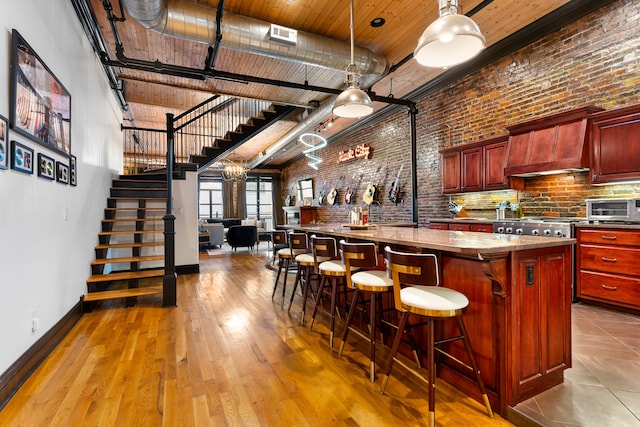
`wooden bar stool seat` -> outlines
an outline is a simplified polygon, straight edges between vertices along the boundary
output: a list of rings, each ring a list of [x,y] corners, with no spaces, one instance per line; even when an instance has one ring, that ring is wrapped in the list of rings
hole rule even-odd
[[[315,301],[318,284],[315,293],[311,286],[312,281],[320,282],[320,277],[318,271],[318,263],[330,260],[330,257],[320,257],[316,260],[313,253],[305,253],[296,256],[295,261],[298,266],[298,270],[294,284],[293,292],[291,294],[288,310],[290,311],[298,285],[300,285],[303,297],[301,311],[301,319],[300,324],[304,326],[304,322],[306,307],[306,303],[310,296]]]
[[[327,285],[331,287],[330,292],[331,296],[330,311],[330,328],[329,347],[333,348],[334,335],[336,314],[340,315],[337,308],[337,303],[338,287],[341,286],[345,289],[341,292],[346,292],[345,284],[346,268],[340,259],[337,258],[337,248],[335,239],[331,237],[318,237],[314,236],[311,238],[313,254],[316,260],[323,258],[329,258],[329,260],[318,262],[318,272],[322,278],[319,285],[312,315],[312,321],[309,328],[312,329],[314,324],[317,312],[321,304],[322,297],[324,290]],[[353,268],[352,271],[357,270],[357,268]]]
[[[462,318],[463,311],[470,303],[465,295],[453,289],[439,287],[439,278],[437,257],[433,254],[412,254],[393,251],[386,246],[385,257],[393,281],[394,305],[401,314],[399,328],[406,329],[409,316],[411,314],[425,317],[428,330],[428,362],[429,406],[428,426],[435,426],[435,351],[454,360],[472,371],[478,384],[488,415],[493,416],[491,407]],[[401,333],[396,335],[386,367],[385,374],[380,392],[384,393],[394,362],[399,363],[421,379],[426,380],[418,372],[409,368],[396,358],[400,342]],[[442,320],[455,319],[460,334],[455,337],[447,337],[436,341],[434,323]],[[445,343],[450,343],[457,340],[462,340],[469,360],[469,365],[436,346]]]
[[[346,322],[339,351],[339,358],[342,354],[349,332],[352,331],[370,342],[370,381],[374,384],[376,373],[375,364],[377,323],[383,323],[397,329],[395,324],[383,319],[384,308],[382,304],[382,296],[390,293],[393,289],[393,280],[388,276],[387,271],[378,270],[378,251],[375,243],[347,243],[343,239],[340,243],[342,259],[346,267],[346,277],[347,287],[354,289],[352,301]],[[369,326],[369,334],[365,335],[360,329],[352,326],[352,321],[360,299],[366,317],[366,300],[362,294],[369,294]],[[420,362],[412,335],[407,330],[417,363],[419,368]],[[356,267],[362,269],[351,274],[351,267]],[[381,330],[381,341],[384,341]]]
[[[284,276],[282,288],[282,299],[281,303],[283,306],[285,297],[287,278],[291,264],[295,262],[295,257],[306,252],[307,250],[307,237],[305,233],[290,233],[287,239],[288,241],[288,246],[276,251],[276,255],[279,261],[278,268],[278,272],[275,279],[272,295],[273,300],[278,286],[280,274],[284,269]],[[273,234],[271,238],[276,238]]]

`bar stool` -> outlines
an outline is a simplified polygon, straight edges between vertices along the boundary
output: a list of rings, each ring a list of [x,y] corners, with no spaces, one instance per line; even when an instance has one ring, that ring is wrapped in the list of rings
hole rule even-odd
[[[288,247],[277,250],[276,254],[279,260],[278,273],[277,273],[272,294],[272,299],[274,299],[278,284],[280,275],[283,270],[285,272],[282,289],[282,300],[281,304],[283,305],[285,296],[287,278],[289,269],[292,261],[295,261],[295,257],[300,254],[305,253],[307,249],[307,235],[304,233],[290,233],[288,237]]]
[[[471,366],[467,365],[458,359],[439,348],[436,349],[442,354],[469,368],[475,375],[489,417],[494,416],[491,407],[462,318],[462,313],[469,303],[465,295],[455,290],[439,286],[439,281],[437,257],[433,254],[411,254],[393,251],[387,246],[385,252],[387,268],[391,273],[393,281],[394,301],[395,309],[402,313],[399,325],[400,330],[405,329],[410,314],[426,317],[426,324],[428,328],[428,359],[429,409],[428,426],[435,426],[435,351],[437,345],[462,339]],[[459,330],[460,336],[435,341],[435,321],[449,319],[455,318]],[[404,366],[404,364],[395,358],[399,348],[401,334],[396,334],[386,367],[385,374],[380,391],[383,395],[395,360]],[[410,371],[421,379],[425,380],[421,375],[407,367]]]
[[[290,311],[298,285],[300,285],[303,297],[301,311],[301,319],[300,324],[304,325],[305,314],[306,310],[306,303],[310,296],[316,299],[318,283],[315,293],[311,287],[311,282],[315,280],[316,282],[320,282],[320,276],[318,272],[318,264],[331,259],[328,257],[315,257],[312,251],[304,254],[297,255],[295,259],[298,269],[294,286],[289,302],[288,311]],[[316,235],[311,235],[312,240]]]
[[[338,356],[341,357],[350,329],[370,342],[370,382],[375,383],[375,355],[376,333],[376,318],[379,313],[382,317],[381,310],[381,295],[390,292],[393,288],[393,282],[388,276],[386,271],[375,270],[377,266],[377,248],[375,243],[347,243],[341,239],[340,244],[342,259],[345,266],[347,288],[354,290],[351,306],[346,321]],[[362,297],[363,293],[370,293],[369,326],[369,336],[364,335],[361,331],[351,326],[352,320],[357,307],[358,298],[361,298],[364,306],[366,302]],[[351,267],[356,267],[367,270],[358,271],[352,274]]]
[[[312,329],[319,306],[321,302],[324,289],[328,282],[331,287],[330,324],[330,330],[329,347],[333,349],[333,344],[335,324],[335,320],[337,308],[336,304],[339,285],[345,286],[346,269],[341,260],[337,258],[336,243],[335,239],[331,237],[319,237],[313,236],[312,243],[313,254],[316,260],[322,258],[328,258],[328,260],[318,263],[318,272],[322,278],[319,285],[312,315],[312,320],[310,326],[310,330]]]

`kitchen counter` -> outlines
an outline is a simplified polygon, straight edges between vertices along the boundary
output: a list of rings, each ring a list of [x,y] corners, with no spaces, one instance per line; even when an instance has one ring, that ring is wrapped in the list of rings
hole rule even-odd
[[[536,249],[574,244],[576,239],[568,238],[561,239],[535,236],[513,235],[443,230],[434,230],[426,228],[404,228],[380,226],[366,230],[352,230],[339,224],[329,224],[325,225],[310,225],[290,226],[289,228],[309,233],[328,234],[340,237],[365,240],[381,243],[410,246],[415,248],[428,249],[451,252],[452,253],[477,255],[482,254],[492,254]]]
[[[416,228],[399,228],[380,226],[366,230],[352,230],[339,224],[301,225],[288,227],[309,234],[325,235],[352,241],[372,241],[378,243],[381,257],[387,244],[397,250],[434,253],[438,256],[440,285],[460,291],[471,301],[464,314],[467,329],[492,406],[497,413],[508,417],[508,408],[563,382],[563,371],[571,366],[571,340],[572,252],[575,239]],[[470,379],[468,370],[446,358],[438,359],[438,376],[452,385],[479,400],[477,384]],[[447,350],[461,360],[467,360],[465,350],[459,342],[446,343]],[[426,349],[426,331],[416,330],[414,337],[419,349]],[[401,353],[411,359],[411,350],[408,345],[402,344]],[[446,323],[438,333],[442,336],[451,331]],[[426,365],[425,351],[419,353]],[[384,303],[392,308],[390,299]]]

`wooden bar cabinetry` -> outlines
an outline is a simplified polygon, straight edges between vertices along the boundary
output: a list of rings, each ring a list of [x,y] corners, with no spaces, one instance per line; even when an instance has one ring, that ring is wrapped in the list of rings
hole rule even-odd
[[[288,207],[283,207],[285,215],[285,225],[299,225],[312,224],[316,222],[316,214],[317,206],[290,206]]]

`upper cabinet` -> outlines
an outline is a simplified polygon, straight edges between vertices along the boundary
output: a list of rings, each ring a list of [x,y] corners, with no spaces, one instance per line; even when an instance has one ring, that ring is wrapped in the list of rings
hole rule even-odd
[[[591,155],[591,170],[590,179],[593,184],[611,183],[635,180],[640,180],[640,104],[594,114],[590,117],[591,127],[590,149]]]
[[[444,194],[493,190],[512,188],[516,189],[521,188],[523,184],[522,179],[508,179],[504,174],[504,163],[508,137],[503,136],[441,150],[442,180],[442,190]]]
[[[442,192],[446,194],[457,193],[461,191],[461,176],[460,172],[461,162],[461,152],[456,150],[451,152],[441,153],[442,181]]]
[[[505,176],[530,176],[557,171],[585,169],[589,167],[588,147],[586,143],[588,126],[587,119],[589,115],[603,109],[593,106],[587,106],[546,116],[508,127],[509,133],[509,139],[506,157]]]

